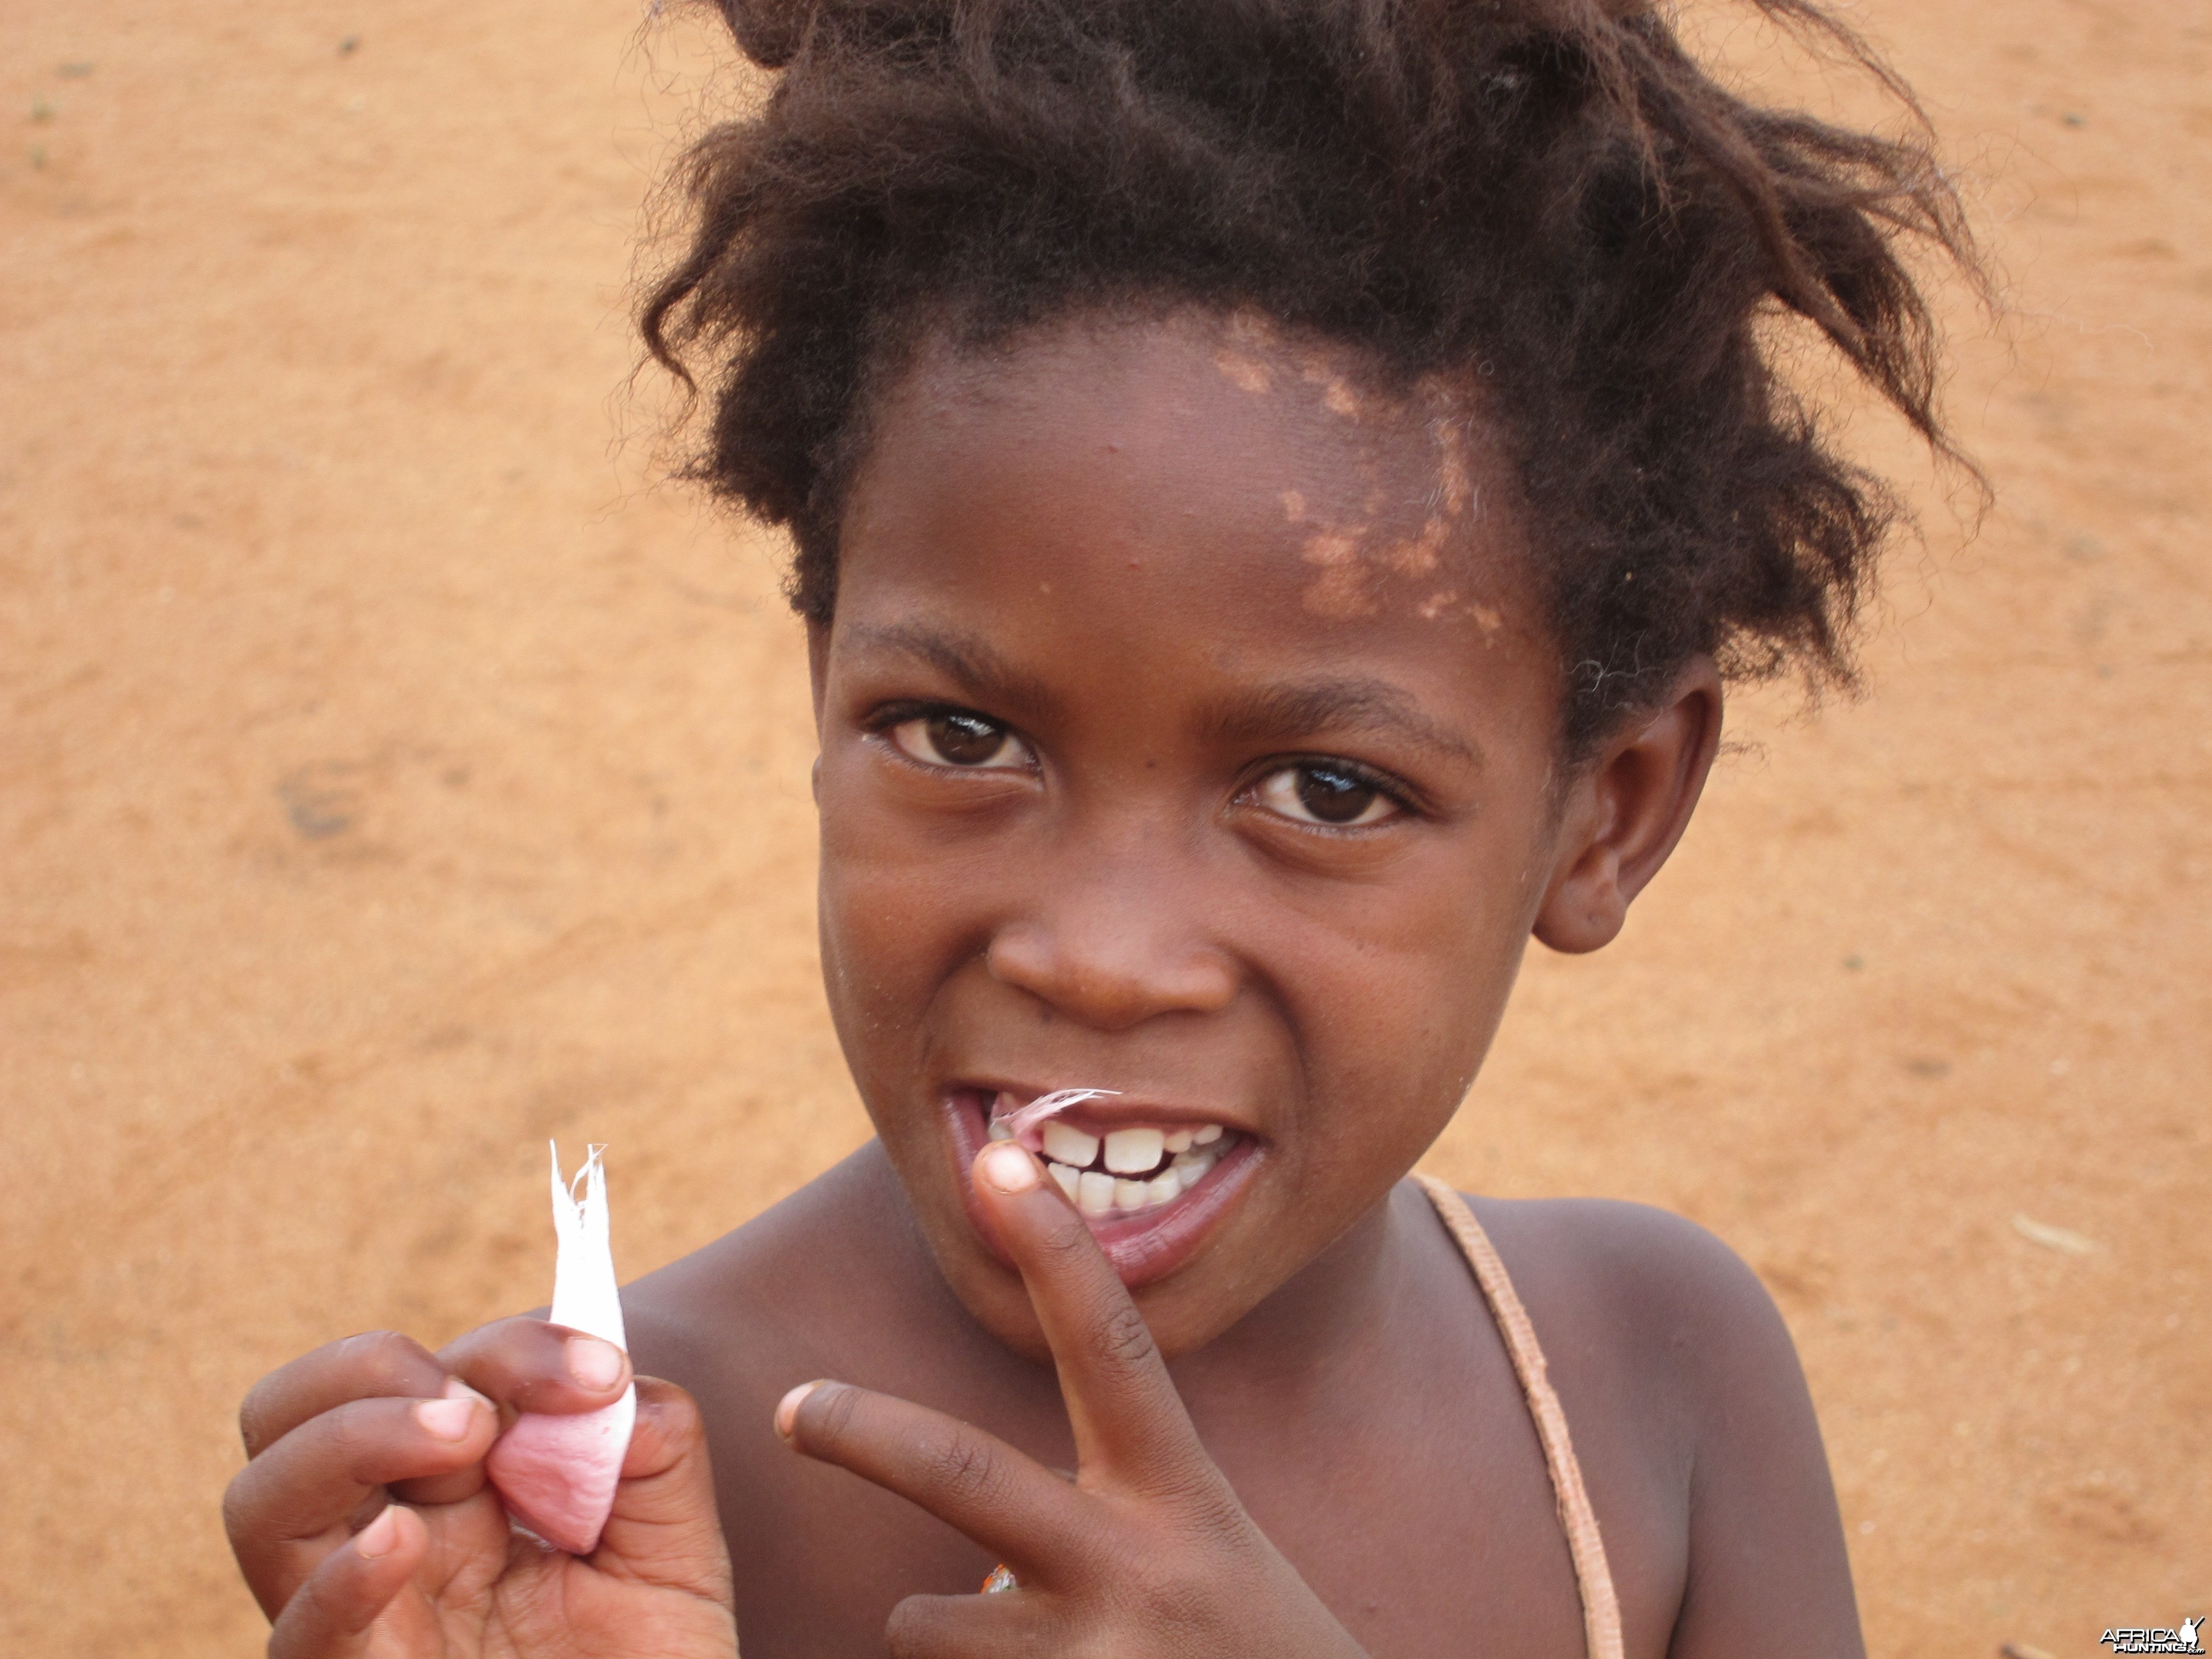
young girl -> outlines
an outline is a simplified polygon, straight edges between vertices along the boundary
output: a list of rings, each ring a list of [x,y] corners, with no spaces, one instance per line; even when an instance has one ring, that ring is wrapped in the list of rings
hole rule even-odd
[[[738,40],[781,79],[758,112],[710,133],[689,163],[695,242],[645,313],[652,349],[711,390],[701,478],[793,538],[820,738],[821,945],[830,1006],[878,1138],[775,1209],[626,1293],[632,1353],[530,1318],[490,1324],[435,1354],[393,1334],[349,1338],[280,1369],[252,1394],[227,1521],[280,1656],[696,1655],[1110,1656],[1851,1655],[1861,1650],[1843,1538],[1808,1396],[1782,1322],[1747,1270],[1689,1223],[1616,1202],[1474,1200],[1407,1178],[1476,1075],[1530,934],[1564,952],[1604,945],[1684,830],[1717,748],[1727,677],[1845,674],[1847,632],[1891,511],[1778,378],[1779,356],[1820,337],[1937,444],[1929,316],[1893,244],[1909,235],[1964,253],[1953,204],[1923,149],[1742,103],[1692,64],[1661,15],[1633,0],[731,0]],[[611,1520],[587,1559],[513,1534],[483,1466],[504,1413],[598,1408],[632,1380],[640,1414]],[[998,1121],[1060,1088],[1093,1089],[1031,1148]],[[1766,11],[1850,44],[1801,0]]]

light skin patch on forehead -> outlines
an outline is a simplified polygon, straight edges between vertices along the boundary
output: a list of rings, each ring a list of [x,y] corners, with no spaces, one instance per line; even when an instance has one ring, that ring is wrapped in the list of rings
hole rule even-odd
[[[1262,394],[1273,390],[1273,375],[1267,365],[1258,359],[1224,347],[1214,354],[1213,361],[1216,368],[1231,384],[1248,393]]]
[[[1222,341],[1213,354],[1214,368],[1233,385],[1249,394],[1261,395],[1272,392],[1275,384],[1275,367],[1270,360],[1279,358],[1284,350],[1279,332],[1271,320],[1258,313],[1241,311],[1230,316],[1221,326]]]
[[[1363,397],[1341,374],[1309,366],[1303,376],[1307,382],[1322,386],[1323,406],[1334,414],[1358,421],[1370,411],[1370,400]]]
[[[1426,515],[1412,533],[1392,535],[1374,529],[1390,518],[1389,492],[1370,489],[1360,503],[1358,522],[1343,522],[1315,513],[1302,491],[1285,491],[1282,497],[1290,522],[1316,524],[1301,552],[1304,561],[1321,568],[1303,597],[1310,613],[1339,620],[1375,615],[1381,609],[1392,577],[1419,581],[1435,577],[1464,527],[1480,519],[1482,504],[1469,453],[1470,419],[1458,412],[1440,412],[1422,422],[1422,429],[1435,453],[1433,481],[1425,495]],[[1457,615],[1476,620],[1487,641],[1502,623],[1494,610],[1463,603],[1458,589],[1437,587],[1413,604],[1416,615],[1430,622]],[[1433,409],[1449,406],[1448,394],[1433,384],[1424,386],[1415,396]],[[1361,457],[1360,471],[1370,477],[1379,469],[1379,454],[1370,447]],[[1407,410],[1400,404],[1395,413],[1401,422]]]
[[[1221,316],[1191,312],[1170,326],[1196,332],[1202,362],[1242,396],[1277,402],[1293,420],[1301,409],[1346,434],[1348,474],[1300,476],[1295,469],[1273,490],[1304,574],[1297,599],[1307,614],[1334,623],[1373,618],[1392,610],[1429,624],[1477,626],[1488,643],[1504,626],[1501,613],[1468,597],[1488,586],[1450,568],[1455,554],[1478,551],[1473,527],[1488,515],[1481,486],[1494,463],[1474,434],[1478,416],[1465,386],[1433,374],[1393,392],[1362,376],[1365,360],[1344,343],[1287,332],[1264,315],[1249,312]],[[980,394],[998,383],[979,370],[965,376],[955,360],[946,366]]]
[[[1354,526],[1348,529],[1324,532],[1307,538],[1301,557],[1307,562],[1320,567],[1320,573],[1306,587],[1300,597],[1303,607],[1310,613],[1334,620],[1346,620],[1375,615],[1380,606],[1370,588],[1362,556],[1365,526]]]
[[[1437,484],[1431,498],[1431,511],[1415,536],[1401,539],[1382,552],[1382,560],[1390,568],[1407,577],[1427,576],[1437,568],[1455,527],[1462,520],[1480,514],[1480,494],[1472,481],[1467,457],[1465,422],[1444,417],[1427,423],[1430,434],[1439,451]],[[1438,602],[1434,595],[1424,605],[1421,615],[1431,617],[1441,613],[1430,608]]]
[[[1417,577],[1431,574],[1441,560],[1449,531],[1444,519],[1431,514],[1414,538],[1401,539],[1382,552],[1382,561],[1389,568],[1402,575]]]
[[[1429,432],[1439,452],[1436,504],[1445,519],[1455,520],[1480,510],[1480,491],[1474,482],[1468,449],[1469,420],[1462,416],[1445,415],[1429,422]]]
[[[1496,608],[1470,600],[1463,603],[1457,589],[1443,589],[1431,594],[1418,606],[1418,614],[1426,620],[1434,620],[1455,611],[1475,623],[1481,632],[1485,646],[1492,645],[1504,624],[1503,613]]]
[[[1370,483],[1352,516],[1328,511],[1295,487],[1279,493],[1286,523],[1313,526],[1301,546],[1301,559],[1317,570],[1301,597],[1309,613],[1339,621],[1376,615],[1394,580],[1427,581],[1437,574],[1462,529],[1482,515],[1465,400],[1437,377],[1425,378],[1404,396],[1386,396],[1356,380],[1347,349],[1329,341],[1287,340],[1275,323],[1255,313],[1237,313],[1220,321],[1212,359],[1215,370],[1247,394],[1269,395],[1301,386],[1317,390],[1322,410],[1369,428],[1373,436],[1361,446],[1356,468]],[[1412,531],[1391,533],[1392,491],[1378,483],[1393,428],[1403,434],[1417,424],[1434,451],[1431,485],[1422,494],[1423,517]],[[1493,613],[1467,609],[1456,588],[1436,587],[1412,605],[1424,621],[1470,616],[1490,635],[1498,624]]]
[[[1295,373],[1298,380],[1320,390],[1322,407],[1335,416],[1357,422],[1392,416],[1401,411],[1398,403],[1363,388],[1347,370],[1344,349],[1326,342],[1286,341],[1277,324],[1262,314],[1247,311],[1232,313],[1220,325],[1222,339],[1213,353],[1213,365],[1231,384],[1249,393],[1261,396],[1275,389],[1278,369]]]

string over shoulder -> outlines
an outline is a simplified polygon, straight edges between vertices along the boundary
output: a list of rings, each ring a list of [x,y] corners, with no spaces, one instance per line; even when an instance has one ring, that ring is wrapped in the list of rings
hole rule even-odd
[[[1443,1182],[1417,1173],[1413,1178],[1419,1184],[1470,1267],[1504,1342],[1539,1437],[1569,1547],[1582,1604],[1588,1659],[1623,1659],[1623,1638],[1619,1606],[1597,1519],[1588,1495],[1562,1407],[1549,1381],[1547,1364],[1528,1316],[1496,1249],[1466,1201]]]

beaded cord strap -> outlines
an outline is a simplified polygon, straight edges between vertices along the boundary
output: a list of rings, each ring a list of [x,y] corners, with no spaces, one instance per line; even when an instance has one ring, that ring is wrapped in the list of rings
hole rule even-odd
[[[1505,1345],[1535,1426],[1551,1478],[1581,1597],[1589,1659],[1623,1659],[1623,1639],[1619,1607],[1597,1520],[1588,1496],[1563,1409],[1548,1380],[1547,1364],[1528,1316],[1493,1245],[1465,1201],[1443,1182],[1416,1173],[1417,1180],[1468,1262]]]

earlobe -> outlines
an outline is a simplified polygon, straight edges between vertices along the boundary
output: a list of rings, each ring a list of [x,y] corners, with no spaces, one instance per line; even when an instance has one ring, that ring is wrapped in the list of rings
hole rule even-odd
[[[1621,892],[1617,857],[1604,843],[1589,844],[1564,872],[1557,876],[1539,911],[1532,932],[1540,943],[1565,954],[1588,953],[1612,942],[1625,924],[1628,900]]]
[[[1630,904],[1662,867],[1687,827],[1717,752],[1722,722],[1723,692],[1712,659],[1700,656],[1685,668],[1660,711],[1617,734],[1574,781],[1562,812],[1554,872],[1531,929],[1540,942],[1565,953],[1583,953],[1603,947],[1621,932]]]

